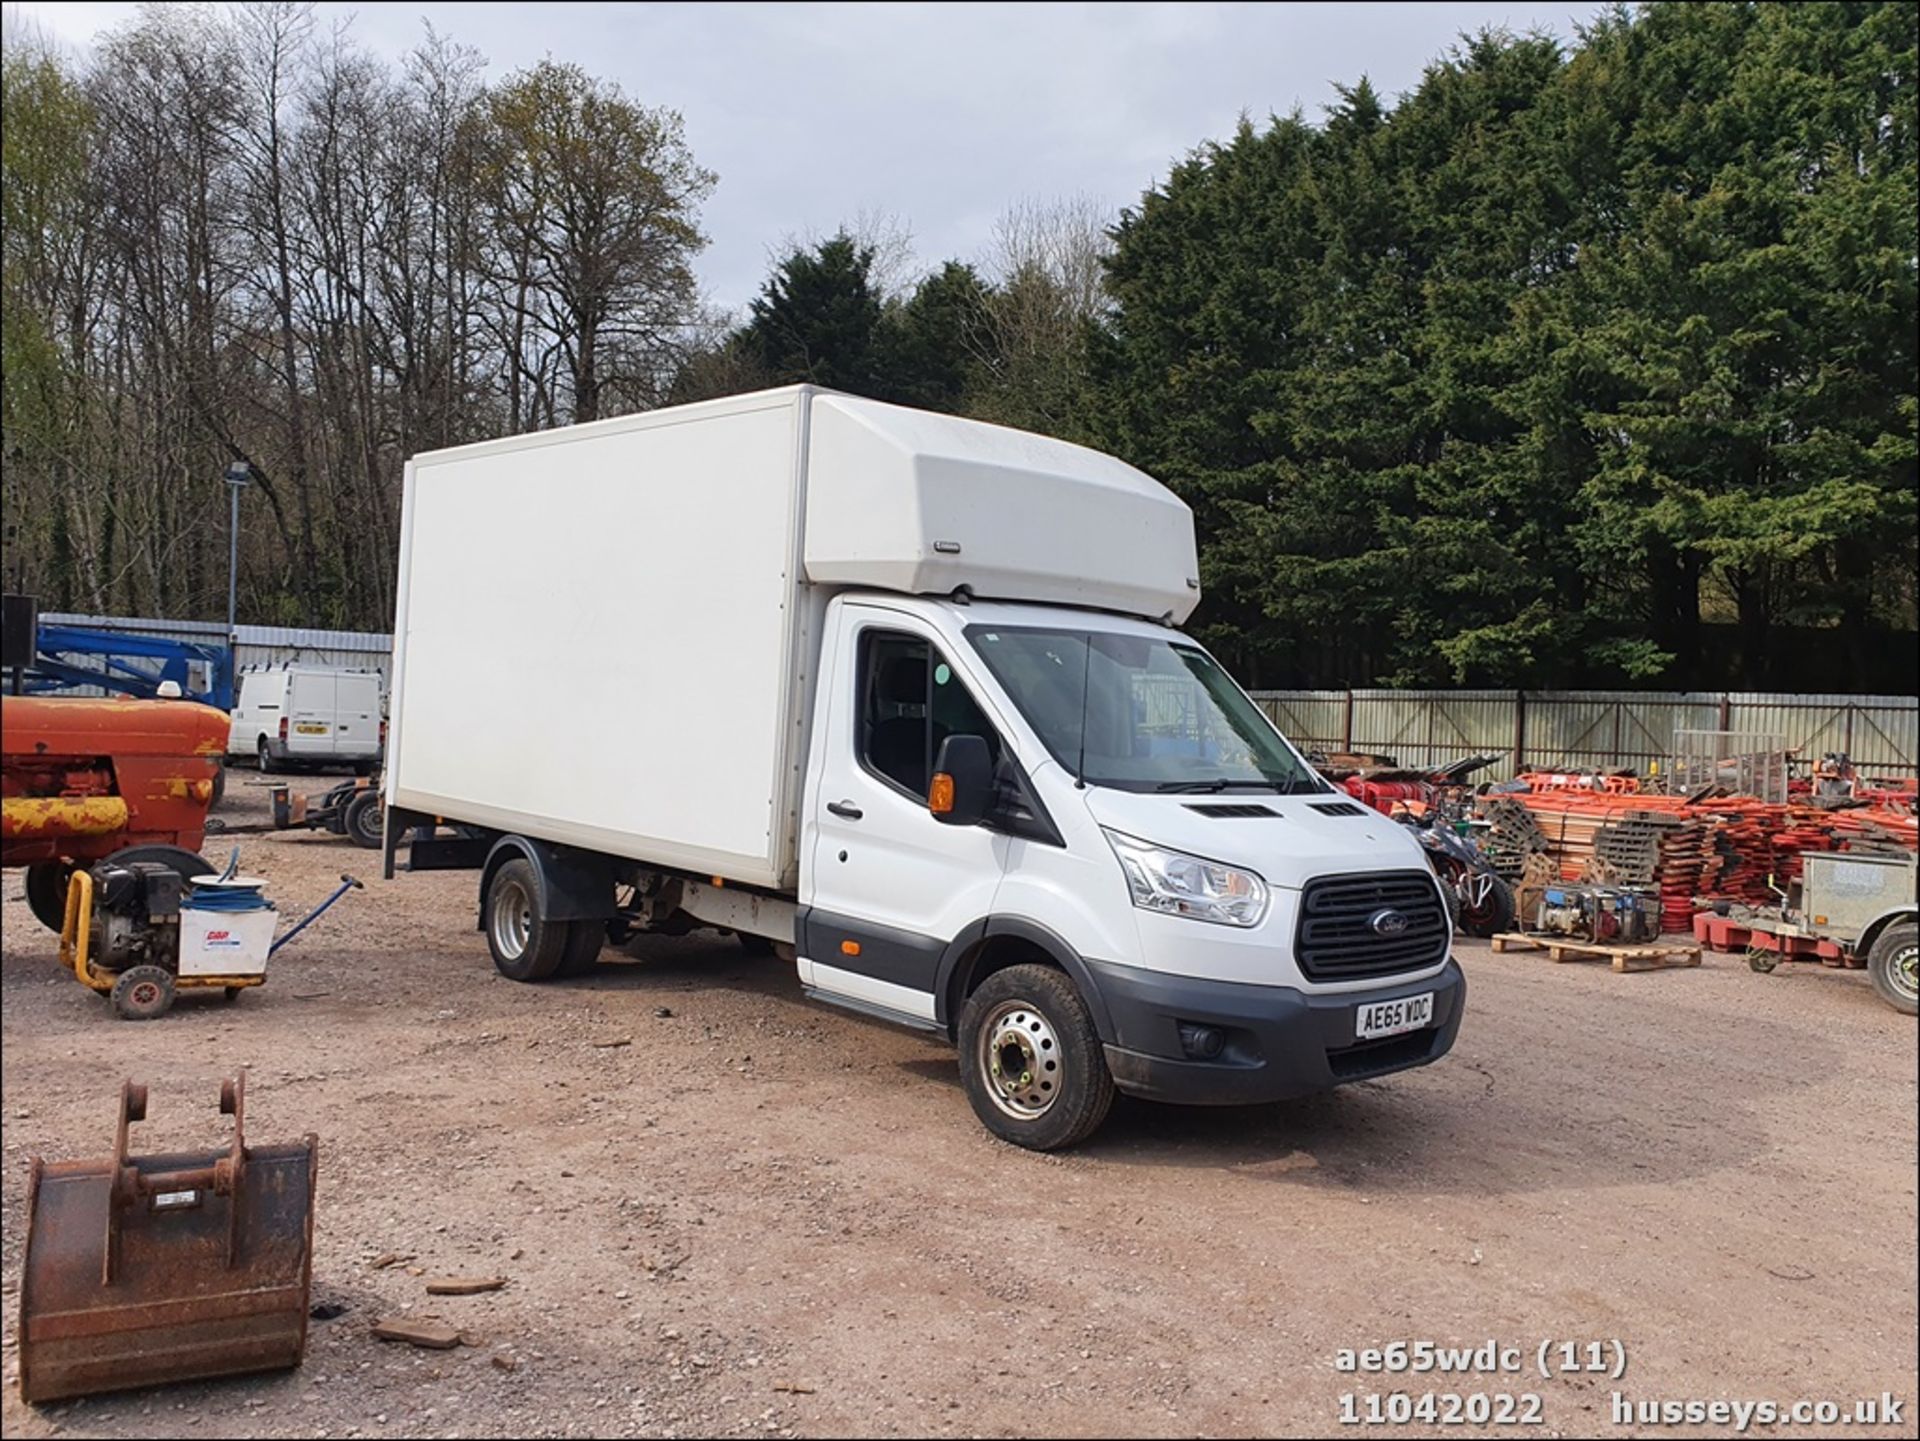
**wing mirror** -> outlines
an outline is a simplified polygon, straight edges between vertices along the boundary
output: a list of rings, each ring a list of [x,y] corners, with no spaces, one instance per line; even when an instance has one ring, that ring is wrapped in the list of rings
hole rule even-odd
[[[949,735],[942,743],[937,756],[929,793],[929,810],[937,820],[950,825],[977,825],[990,810],[994,793],[992,762],[986,740],[979,735]]]

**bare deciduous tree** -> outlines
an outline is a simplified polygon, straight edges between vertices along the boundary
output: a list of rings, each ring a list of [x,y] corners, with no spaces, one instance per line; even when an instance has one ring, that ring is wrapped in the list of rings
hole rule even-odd
[[[689,262],[701,243],[696,213],[714,178],[691,160],[676,114],[648,109],[573,69],[541,65],[489,92],[479,55],[431,31],[397,68],[367,55],[342,27],[321,34],[308,4],[268,0],[235,8],[151,7],[104,39],[83,70],[58,59],[11,25],[5,40],[5,513],[11,575],[54,606],[192,617],[225,613],[225,467],[240,459],[255,467],[242,536],[242,611],[252,618],[316,625],[385,626],[391,614],[402,460],[415,451],[658,403],[700,327]]]

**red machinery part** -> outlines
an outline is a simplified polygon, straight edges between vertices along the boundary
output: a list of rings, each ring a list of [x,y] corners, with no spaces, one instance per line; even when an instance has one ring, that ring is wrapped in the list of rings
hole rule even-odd
[[[1392,815],[1396,803],[1410,802],[1426,805],[1432,804],[1435,789],[1431,784],[1419,781],[1375,781],[1352,775],[1342,782],[1342,786],[1353,799],[1384,814]]]
[[[24,866],[49,861],[92,862],[135,844],[167,844],[198,851],[228,735],[229,717],[215,708],[179,700],[9,696],[0,698],[0,866]]]

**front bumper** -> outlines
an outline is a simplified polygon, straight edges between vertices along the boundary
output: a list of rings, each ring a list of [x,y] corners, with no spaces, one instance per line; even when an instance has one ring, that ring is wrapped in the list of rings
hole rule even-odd
[[[1417,980],[1339,994],[1310,994],[1291,988],[1193,979],[1107,963],[1088,962],[1111,1023],[1104,1054],[1117,1087],[1128,1095],[1183,1104],[1249,1104],[1283,1100],[1430,1063],[1452,1048],[1464,1010],[1466,984],[1458,963],[1450,959],[1439,973]],[[1355,1044],[1355,1012],[1359,1006],[1430,992],[1436,993],[1432,1025],[1409,1034]],[[1179,1024],[1214,1026],[1226,1034],[1226,1048],[1216,1060],[1198,1060],[1186,1056],[1179,1037]]]

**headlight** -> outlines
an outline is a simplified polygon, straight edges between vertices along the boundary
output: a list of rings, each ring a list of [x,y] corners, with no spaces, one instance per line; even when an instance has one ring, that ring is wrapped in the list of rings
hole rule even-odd
[[[1146,844],[1127,835],[1103,828],[1127,879],[1134,905],[1148,910],[1241,927],[1256,926],[1264,916],[1268,898],[1267,886],[1257,875],[1194,856]]]

